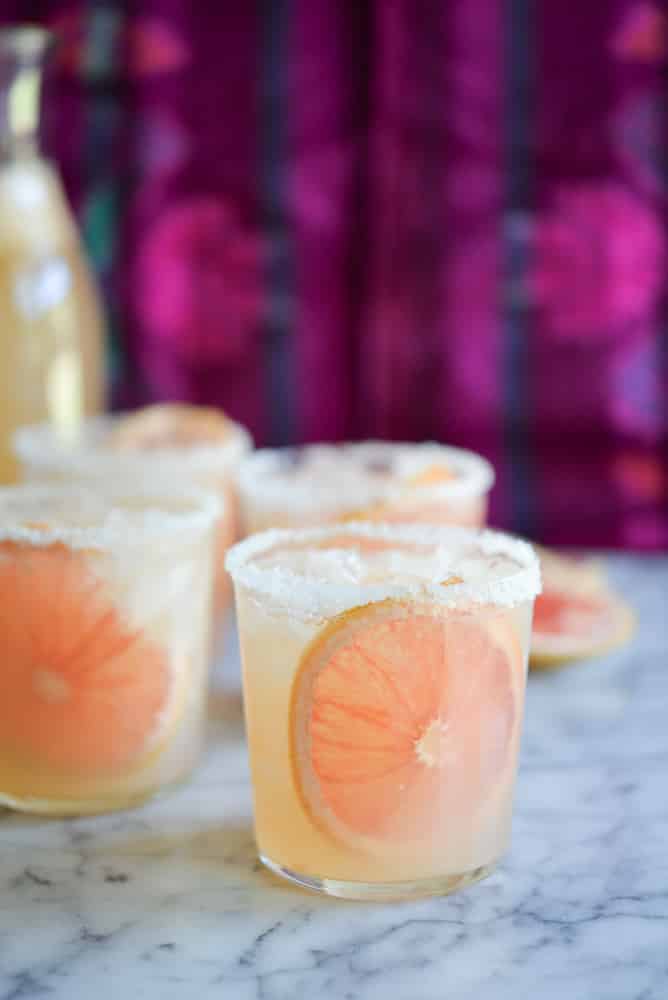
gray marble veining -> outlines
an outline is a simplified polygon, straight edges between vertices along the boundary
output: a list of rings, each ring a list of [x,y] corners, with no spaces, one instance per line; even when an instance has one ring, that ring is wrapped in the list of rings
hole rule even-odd
[[[238,693],[219,691],[213,696],[210,751],[193,781],[181,790],[136,812],[74,821],[45,821],[4,812],[0,819],[0,999],[114,1000],[125,991],[135,1000],[171,1000],[178,997],[283,1000],[326,997],[332,1000],[516,1000],[666,1000],[668,993],[668,559],[619,557],[609,560],[614,579],[639,610],[640,626],[634,644],[597,662],[530,679],[524,743],[511,854],[495,876],[459,895],[409,904],[352,904],[311,896],[279,883],[260,869],[254,853],[247,766]]]

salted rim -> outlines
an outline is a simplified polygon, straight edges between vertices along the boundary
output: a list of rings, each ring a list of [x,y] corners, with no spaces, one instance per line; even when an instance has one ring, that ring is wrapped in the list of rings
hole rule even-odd
[[[13,435],[12,444],[15,455],[21,462],[32,464],[42,469],[71,471],[84,480],[93,480],[120,472],[130,475],[160,474],[165,471],[180,475],[185,471],[195,472],[230,471],[253,446],[251,434],[240,424],[228,419],[230,429],[228,439],[217,444],[203,444],[165,448],[114,450],[104,446],[105,437],[123,420],[132,415],[131,411],[88,418],[82,424],[80,437],[70,443],[55,433],[51,425],[44,423],[20,427]]]
[[[534,599],[541,591],[540,567],[538,558],[531,545],[521,539],[494,531],[435,525],[404,525],[362,522],[351,522],[345,525],[333,525],[297,530],[270,530],[253,535],[234,546],[227,553],[225,566],[236,584],[273,600],[285,610],[319,617],[333,615],[357,606],[388,599],[417,601],[425,600],[449,607],[465,604],[512,606]],[[291,547],[320,542],[341,535],[375,538],[391,542],[412,542],[441,547],[475,545],[484,556],[507,556],[518,564],[518,570],[506,577],[469,581],[444,587],[441,582],[431,584],[426,582],[361,584],[308,579],[286,567],[259,565],[253,560],[272,549],[282,546]]]
[[[342,477],[334,484],[305,479],[301,482],[288,474],[274,475],[282,466],[282,456],[293,449],[260,449],[244,458],[237,471],[237,482],[245,500],[261,508],[310,510],[314,509],[339,510],[359,507],[374,502],[408,497],[406,485],[391,474],[386,482],[369,474],[368,484],[361,485],[358,481],[348,485],[345,480],[345,464],[347,460],[357,464],[365,455],[386,454],[405,461],[415,460],[428,463],[430,459],[445,461],[456,474],[457,478],[437,485],[410,486],[410,495],[420,499],[449,499],[482,495],[491,489],[495,478],[493,467],[486,459],[474,452],[433,442],[413,443],[370,440],[356,443],[302,445],[297,449],[306,453],[327,452],[341,461]]]
[[[22,542],[38,547],[61,542],[74,549],[91,548],[112,548],[134,544],[139,539],[159,542],[169,536],[180,538],[209,530],[225,509],[224,498],[204,490],[167,488],[99,489],[63,485],[30,484],[0,488],[0,541]],[[95,526],[64,523],[43,530],[25,526],[25,519],[35,521],[40,514],[30,508],[40,501],[44,503],[73,501],[83,513],[99,519]],[[163,505],[168,501],[188,505],[185,509],[168,509]],[[133,501],[147,501],[143,509],[127,506]]]

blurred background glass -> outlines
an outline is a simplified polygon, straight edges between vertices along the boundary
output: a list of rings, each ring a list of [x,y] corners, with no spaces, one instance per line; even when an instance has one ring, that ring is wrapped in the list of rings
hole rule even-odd
[[[499,477],[492,499],[492,522],[556,544],[668,548],[668,343],[666,331],[666,10],[659,0],[591,0],[587,3],[413,0],[267,0],[254,4],[186,4],[169,0],[139,0],[135,3],[0,1],[1,21],[31,20],[56,30],[62,37],[45,90],[45,145],[59,166],[105,294],[109,322],[108,373],[114,406],[127,407],[164,398],[218,405],[250,427],[258,443],[366,438],[435,439],[479,450],[494,463]],[[0,290],[5,353],[7,302]]]

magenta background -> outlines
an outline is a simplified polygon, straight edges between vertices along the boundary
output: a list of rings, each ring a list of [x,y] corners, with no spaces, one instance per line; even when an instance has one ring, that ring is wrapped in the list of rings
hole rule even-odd
[[[482,450],[498,468],[492,520],[556,543],[668,548],[668,345],[666,333],[666,8],[648,0],[589,0],[585,3],[414,0],[301,0],[219,5],[160,0],[110,4],[0,2],[3,20],[26,16],[58,25],[66,37],[49,84],[45,140],[60,164],[111,307],[115,405],[173,398],[219,404],[250,427],[258,443],[363,437],[436,438]]]

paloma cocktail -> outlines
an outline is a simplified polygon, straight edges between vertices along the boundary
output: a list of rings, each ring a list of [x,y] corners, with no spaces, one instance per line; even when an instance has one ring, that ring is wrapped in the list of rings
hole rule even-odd
[[[226,563],[235,583],[258,849],[266,866],[307,886],[337,895],[363,899],[448,892],[489,872],[508,845],[513,792],[521,727],[532,604],[540,585],[537,559],[528,544],[496,533],[432,526],[354,524],[298,531],[275,531],[255,535],[231,550]]]

